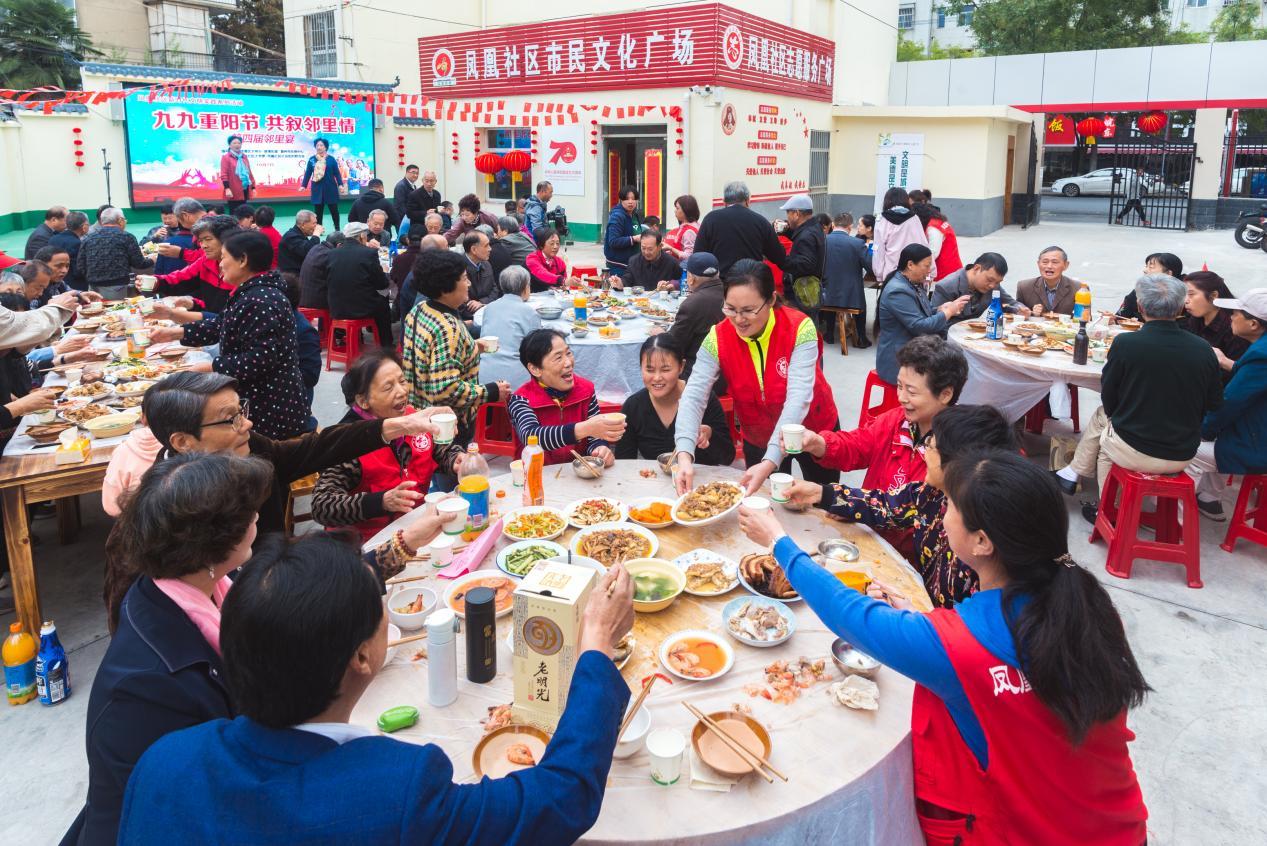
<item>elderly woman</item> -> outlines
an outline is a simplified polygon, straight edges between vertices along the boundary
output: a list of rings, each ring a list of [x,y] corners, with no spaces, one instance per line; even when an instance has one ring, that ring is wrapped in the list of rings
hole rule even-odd
[[[872,269],[876,279],[885,284],[892,273],[902,270],[903,266],[899,259],[905,248],[911,245],[920,245],[927,248],[927,238],[924,227],[919,218],[911,211],[907,192],[899,187],[892,187],[886,192],[883,199],[883,212],[874,220]]]
[[[532,292],[550,290],[564,284],[579,285],[579,280],[574,277],[567,277],[567,268],[562,258],[558,256],[561,241],[557,229],[551,225],[544,225],[536,228],[532,234],[538,249],[527,257],[526,266],[532,277],[531,286]]]
[[[611,466],[616,458],[611,445],[625,433],[625,422],[618,417],[601,413],[593,384],[574,373],[574,357],[564,334],[554,329],[539,329],[527,334],[520,347],[520,360],[530,376],[509,398],[508,409],[518,444],[524,444],[530,436],[536,436],[545,454],[545,464],[557,464],[571,461],[573,451],[601,459],[605,466]]]
[[[186,346],[220,345],[220,353],[210,364],[210,369],[236,378],[242,400],[251,407],[256,432],[271,438],[287,438],[303,433],[311,410],[299,366],[294,311],[286,295],[286,284],[278,272],[269,270],[274,252],[268,238],[257,231],[242,231],[227,238],[222,245],[221,277],[234,289],[220,315],[182,326],[156,328],[150,333],[153,341],[179,340]]]
[[[350,526],[359,532],[363,541],[368,540],[398,515],[412,510],[422,501],[436,471],[452,477],[456,475],[464,449],[460,443],[436,444],[428,433],[399,437],[380,449],[348,462],[323,470],[314,492],[312,502],[312,519],[327,527]],[[376,348],[362,355],[349,369],[341,381],[341,387],[349,408],[341,423],[367,419],[389,419],[414,413],[408,402],[408,388],[400,362],[392,348]]]
[[[1236,361],[1249,349],[1249,342],[1234,332],[1230,313],[1214,304],[1216,299],[1233,300],[1233,295],[1220,275],[1209,271],[1197,271],[1183,276],[1186,289],[1185,310],[1188,316],[1179,322],[1186,330],[1208,341],[1214,350],[1222,370],[1224,383],[1230,380],[1232,369]]]
[[[933,261],[930,249],[922,244],[912,244],[902,249],[893,277],[885,284],[878,299],[877,312],[878,337],[875,369],[878,375],[886,384],[895,385],[898,373],[897,352],[912,338],[922,335],[935,335],[945,338],[951,319],[959,315],[970,300],[970,296],[966,294],[935,308],[928,295],[925,285],[932,268]]]
[[[542,327],[542,319],[528,301],[530,294],[530,274],[524,267],[510,266],[503,270],[497,281],[503,295],[484,308],[481,336],[498,338],[498,350],[492,353],[484,352],[480,359],[479,379],[483,384],[501,380],[513,385],[521,383],[527,375],[519,359],[518,351],[523,340],[530,333]]]
[[[332,218],[332,228],[339,228],[339,213],[338,206],[343,178],[338,160],[329,155],[329,143],[327,139],[318,137],[314,142],[314,155],[309,157],[300,187],[310,188],[310,199],[319,225],[323,224],[325,208],[329,208]]]
[[[172,273],[156,276],[158,293],[165,295],[187,296],[193,298],[193,310],[221,313],[234,289],[223,278],[220,267],[223,240],[241,231],[236,219],[228,215],[209,215],[199,220],[191,230],[203,253],[196,261]],[[172,314],[165,310],[158,313],[160,317],[183,322],[200,319],[200,314]]]

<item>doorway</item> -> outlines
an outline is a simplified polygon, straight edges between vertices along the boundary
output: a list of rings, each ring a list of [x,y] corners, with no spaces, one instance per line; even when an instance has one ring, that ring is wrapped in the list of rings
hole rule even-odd
[[[1005,183],[1003,195],[1003,225],[1012,224],[1013,189],[1016,137],[1013,135],[1008,137],[1005,171]]]
[[[665,195],[667,188],[666,170],[668,145],[666,126],[661,125],[626,125],[603,128],[604,146],[602,177],[604,181],[602,195],[604,204],[601,210],[604,226],[607,213],[617,203],[620,187],[627,185],[634,185],[639,193],[639,218],[644,219],[649,216],[659,218],[663,230],[666,213],[672,209],[666,206]]]

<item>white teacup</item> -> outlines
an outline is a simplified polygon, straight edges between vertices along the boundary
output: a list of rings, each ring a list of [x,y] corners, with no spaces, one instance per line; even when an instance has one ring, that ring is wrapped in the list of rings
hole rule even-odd
[[[154,275],[136,275],[136,286],[139,291],[147,293],[155,290],[157,286],[157,280]]]
[[[432,540],[427,548],[430,553],[432,566],[438,568],[446,566],[452,561],[453,555],[454,538],[447,534],[441,534]]]
[[[805,427],[800,424],[789,423],[782,426],[782,433],[785,451],[790,455],[798,454],[802,452]]]
[[[457,418],[455,414],[449,413],[443,413],[432,416],[431,419],[438,427],[439,431],[435,438],[436,443],[441,444],[448,444],[453,442],[456,436],[457,428]]]
[[[791,474],[781,473],[775,473],[770,476],[771,494],[771,498],[776,502],[782,503],[788,501],[790,489],[794,482],[794,478]]]
[[[458,535],[465,531],[469,506],[468,501],[461,497],[452,497],[439,502],[436,507],[439,514],[443,519],[442,529],[445,535]]]

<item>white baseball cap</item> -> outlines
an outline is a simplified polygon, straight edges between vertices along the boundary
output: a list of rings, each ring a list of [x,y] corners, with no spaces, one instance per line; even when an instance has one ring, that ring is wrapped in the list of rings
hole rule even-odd
[[[813,211],[813,202],[808,194],[801,193],[792,195],[788,199],[779,209],[784,210]]]
[[[1213,304],[1220,308],[1243,311],[1262,321],[1267,321],[1267,288],[1257,288],[1249,290],[1242,298],[1221,298],[1213,300]]]

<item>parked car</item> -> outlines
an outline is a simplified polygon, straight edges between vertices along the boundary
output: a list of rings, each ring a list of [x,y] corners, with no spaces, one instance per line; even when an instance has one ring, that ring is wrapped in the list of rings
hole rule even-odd
[[[1054,193],[1059,193],[1069,197],[1076,197],[1082,195],[1111,195],[1115,168],[1102,168],[1077,176],[1067,177],[1055,180],[1049,188]],[[1160,194],[1165,192],[1166,188],[1161,178],[1146,172],[1143,176],[1143,181],[1146,191],[1151,194]],[[1125,175],[1126,170],[1119,168],[1115,171],[1121,176]]]

